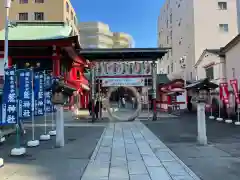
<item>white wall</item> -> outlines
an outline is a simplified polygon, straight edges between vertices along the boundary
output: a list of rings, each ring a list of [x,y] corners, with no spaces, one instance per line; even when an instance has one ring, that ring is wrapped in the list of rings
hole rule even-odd
[[[235,74],[236,78],[240,79],[240,50],[239,52],[240,48],[240,41],[238,44],[231,49],[226,53],[226,74],[228,82],[229,82],[230,79],[233,79],[233,73],[232,68],[235,68]]]

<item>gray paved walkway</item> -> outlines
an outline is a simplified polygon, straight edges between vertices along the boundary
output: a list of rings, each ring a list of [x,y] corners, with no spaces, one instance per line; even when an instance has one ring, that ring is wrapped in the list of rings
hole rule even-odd
[[[199,180],[199,178],[177,158],[175,154],[168,148],[147,128],[140,122],[115,123],[109,124],[100,140],[82,177],[81,180],[152,180]]]

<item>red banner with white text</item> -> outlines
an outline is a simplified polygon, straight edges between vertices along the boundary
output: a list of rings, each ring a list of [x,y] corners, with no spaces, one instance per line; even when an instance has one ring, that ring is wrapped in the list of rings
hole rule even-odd
[[[220,83],[219,94],[220,92],[220,99],[223,100],[226,105],[229,105],[229,94],[228,87],[228,83],[224,82],[226,83]]]
[[[238,91],[238,80],[236,79],[232,79],[234,80],[230,80],[230,83],[233,89],[234,94],[236,101],[237,104],[240,104],[240,101]]]

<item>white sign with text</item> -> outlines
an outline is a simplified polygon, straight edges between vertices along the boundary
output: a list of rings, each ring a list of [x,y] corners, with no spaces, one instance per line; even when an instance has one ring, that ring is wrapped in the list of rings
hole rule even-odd
[[[144,78],[103,78],[102,81],[102,86],[105,87],[114,87],[127,86],[140,87],[144,86]]]

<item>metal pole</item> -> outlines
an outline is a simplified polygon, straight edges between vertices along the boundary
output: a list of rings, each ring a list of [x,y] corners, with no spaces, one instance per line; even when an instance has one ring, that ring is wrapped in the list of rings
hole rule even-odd
[[[35,123],[34,108],[35,105],[34,100],[35,102],[34,95],[34,74],[33,67],[31,73],[32,87],[32,115],[31,113],[32,117],[32,141],[36,140],[35,139]]]
[[[156,82],[157,84],[156,80],[157,70],[157,65],[155,59],[152,63],[152,95],[153,111],[153,116],[152,120],[155,121],[157,120],[157,115],[156,100]]]
[[[218,121],[223,121],[223,118],[221,118],[221,102],[220,89],[221,88],[220,85],[222,77],[221,76],[221,62],[219,65],[219,86],[218,90],[219,96],[219,108],[218,106],[219,110],[219,114],[218,118],[215,119]]]
[[[5,34],[4,49],[4,81],[5,79],[5,70],[7,69],[8,65],[8,41],[9,25],[9,9],[11,6],[11,0],[5,0],[6,15],[5,24]],[[4,161],[1,157],[0,160],[0,167],[4,165]],[[1,129],[0,131],[0,136],[1,134]],[[1,136],[0,138],[2,138]],[[17,107],[18,109],[18,106]]]
[[[146,84],[147,90],[147,98],[146,96],[147,103],[148,117],[148,121],[150,118],[150,114],[149,116],[150,111],[149,102],[149,86],[148,88],[149,84],[148,82],[149,78],[147,78],[147,86]]]
[[[95,113],[94,109],[95,105],[95,98],[94,100],[95,94],[95,69],[96,68],[92,67],[91,72],[91,84],[92,88],[90,89],[92,89],[91,94],[92,108],[92,122],[96,121],[95,120]]]
[[[11,4],[11,0],[5,0],[6,15],[5,26],[5,34],[4,49],[4,72],[8,67],[8,49],[9,47],[8,42],[9,26],[9,11]],[[5,80],[5,77],[4,78]]]

